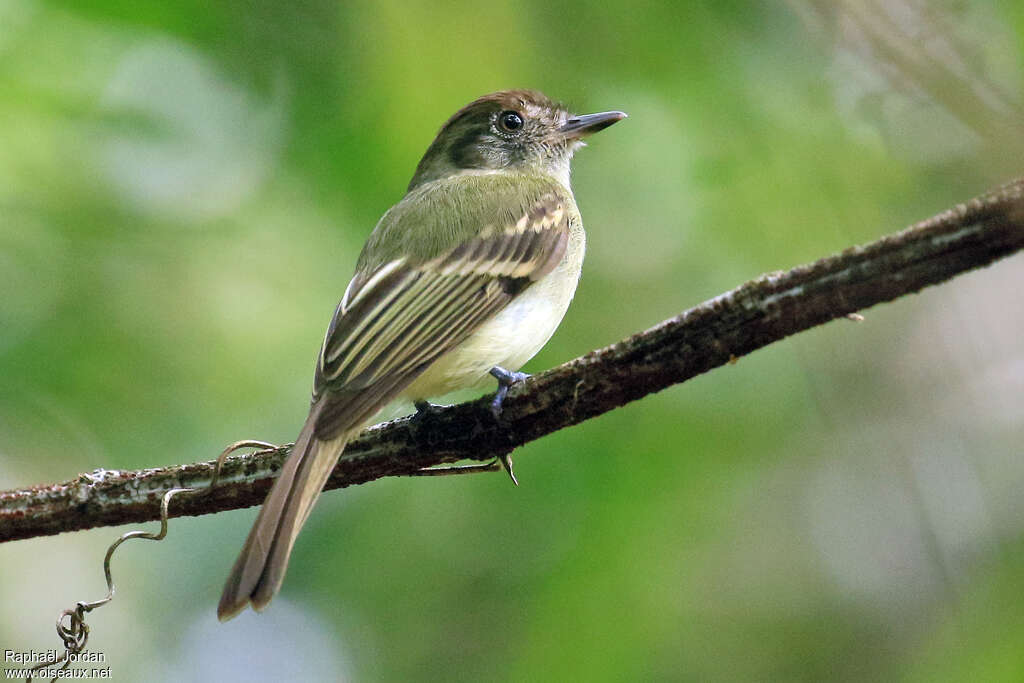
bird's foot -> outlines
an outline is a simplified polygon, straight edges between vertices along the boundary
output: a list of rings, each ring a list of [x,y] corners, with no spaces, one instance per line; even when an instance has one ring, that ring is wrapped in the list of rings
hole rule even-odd
[[[495,418],[499,417],[502,411],[502,405],[508,393],[510,387],[516,382],[524,380],[530,376],[526,373],[518,372],[513,372],[497,366],[490,370],[490,374],[497,380],[498,386],[495,396],[491,404],[491,411]]]
[[[509,371],[496,365],[489,373],[497,380],[498,388],[491,404],[491,411],[496,420],[501,416],[502,406],[510,387],[515,383],[526,379],[530,376],[526,373]],[[497,460],[509,475],[513,483],[518,486],[518,482],[513,469],[511,454],[500,455]]]
[[[281,446],[266,442],[255,440],[241,440],[233,443],[226,447],[217,458],[213,475],[210,482],[209,487],[211,489],[217,485],[224,462],[229,455],[240,449],[249,448],[257,449],[252,453],[253,455],[265,453],[279,449]]]

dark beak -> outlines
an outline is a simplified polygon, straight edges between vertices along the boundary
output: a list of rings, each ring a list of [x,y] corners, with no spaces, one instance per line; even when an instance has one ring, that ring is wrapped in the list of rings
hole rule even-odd
[[[570,117],[558,130],[569,139],[578,139],[602,130],[627,117],[626,113],[619,111],[611,111]]]

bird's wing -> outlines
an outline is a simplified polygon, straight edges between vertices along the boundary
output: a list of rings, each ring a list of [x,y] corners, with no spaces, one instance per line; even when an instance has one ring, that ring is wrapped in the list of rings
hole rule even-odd
[[[564,257],[569,238],[569,227],[574,207],[562,189],[552,188],[521,209],[519,217],[482,228],[476,235],[429,259],[396,258],[356,277],[332,320],[319,357],[313,399],[324,403],[316,423],[316,438],[329,439],[340,430],[369,419],[376,410],[396,396],[437,358],[467,338],[472,332],[534,282],[551,272]],[[510,215],[506,205],[494,216]]]

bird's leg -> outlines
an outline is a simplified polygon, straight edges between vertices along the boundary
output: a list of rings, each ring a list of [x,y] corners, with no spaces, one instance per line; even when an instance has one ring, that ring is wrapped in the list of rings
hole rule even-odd
[[[490,370],[490,374],[497,380],[498,388],[491,404],[491,410],[496,420],[501,416],[503,402],[507,395],[510,387],[516,382],[524,380],[530,376],[526,373],[510,371],[500,367],[496,366]],[[514,473],[510,454],[503,454],[497,459],[508,473],[514,484],[519,485]]]
[[[253,455],[269,452],[281,448],[280,446],[266,442],[254,440],[242,440],[231,444],[224,449],[216,460],[215,469],[208,488],[211,489],[217,485],[225,459],[232,453],[243,448],[254,448],[259,450],[254,451]]]
[[[513,372],[497,366],[490,370],[490,374],[497,380],[498,386],[495,396],[491,404],[492,413],[496,419],[499,417],[502,411],[502,404],[508,393],[510,387],[516,382],[524,380],[530,376],[526,373],[518,372]]]

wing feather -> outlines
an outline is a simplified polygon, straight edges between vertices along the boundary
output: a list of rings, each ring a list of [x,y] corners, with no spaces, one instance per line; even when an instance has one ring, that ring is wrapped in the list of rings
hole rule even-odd
[[[397,333],[385,336],[377,340],[375,344],[367,348],[365,356],[372,358],[380,357],[388,349],[387,358],[396,355],[396,344],[405,342],[406,346],[414,339],[432,331],[436,321],[444,309],[439,308],[438,303],[452,307],[461,305],[461,300],[466,290],[474,285],[474,278],[469,277],[451,276],[435,277],[423,276],[431,285],[420,293],[407,295],[402,298],[412,303],[390,323],[389,327],[397,331],[404,330],[405,334]],[[362,370],[353,370],[353,374],[357,375]]]
[[[524,289],[554,269],[566,252],[570,226],[565,197],[556,191],[543,196],[513,222],[499,228],[487,227],[476,236],[433,258],[419,262],[403,259],[393,260],[366,274],[357,276],[335,314],[320,353],[313,398],[325,401],[316,425],[317,438],[330,438],[336,425],[352,424],[369,418],[375,410],[398,394],[437,358],[467,338],[483,322],[499,311]]]

